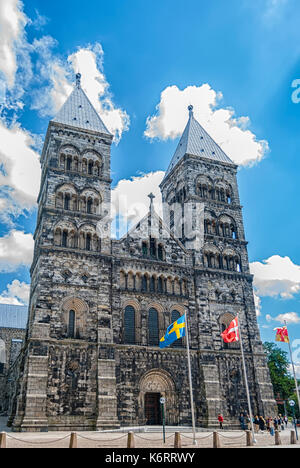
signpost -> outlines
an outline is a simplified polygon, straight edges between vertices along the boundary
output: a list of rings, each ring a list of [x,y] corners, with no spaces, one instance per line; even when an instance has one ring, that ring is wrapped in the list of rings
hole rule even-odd
[[[291,400],[290,399],[289,404],[293,411],[293,420],[295,428],[296,435],[297,441],[298,439],[297,422],[296,420],[295,413],[295,401]]]
[[[162,397],[161,396],[160,401],[162,413],[163,430],[163,441],[165,444],[166,439],[165,430],[165,399],[166,398]]]

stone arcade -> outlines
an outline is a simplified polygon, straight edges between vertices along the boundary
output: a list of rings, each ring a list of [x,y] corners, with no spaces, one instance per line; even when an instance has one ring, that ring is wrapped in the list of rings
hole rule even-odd
[[[275,411],[276,405],[257,324],[249,264],[236,176],[237,167],[196,121],[190,105],[188,123],[160,187],[163,200],[163,220],[154,212],[152,195],[148,214],[120,240],[112,240],[110,234],[110,202],[111,198],[110,155],[112,137],[82,90],[78,74],[75,88],[55,119],[50,121],[41,158],[42,172],[34,256],[31,272],[31,294],[26,344],[18,360],[19,370],[10,404],[9,422],[15,431],[86,430],[161,423],[159,397],[166,397],[166,423],[174,425],[191,424],[185,343],[179,340],[173,347],[160,351],[158,343],[168,325],[187,311],[191,327],[191,353],[196,419],[197,426],[215,426],[218,412],[222,412],[228,424],[237,425],[239,413],[247,408],[239,348],[234,345],[224,346],[220,334],[239,311],[241,320],[254,413],[269,415]]]

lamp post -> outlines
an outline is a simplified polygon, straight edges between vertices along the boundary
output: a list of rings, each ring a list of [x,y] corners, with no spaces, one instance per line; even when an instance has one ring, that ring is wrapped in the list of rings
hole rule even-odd
[[[163,441],[165,445],[166,436],[165,433],[165,398],[161,396],[160,401],[162,413],[163,432]]]

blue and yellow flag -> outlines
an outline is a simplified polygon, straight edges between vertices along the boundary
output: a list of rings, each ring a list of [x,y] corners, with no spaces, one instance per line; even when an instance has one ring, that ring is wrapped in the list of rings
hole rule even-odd
[[[162,348],[168,347],[170,345],[175,341],[185,336],[186,325],[185,320],[185,315],[183,315],[176,321],[168,327],[166,333],[164,337],[160,339],[159,347]]]

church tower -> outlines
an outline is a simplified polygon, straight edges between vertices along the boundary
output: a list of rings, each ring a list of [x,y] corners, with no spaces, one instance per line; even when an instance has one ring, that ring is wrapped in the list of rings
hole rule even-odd
[[[112,341],[109,316],[110,304],[110,201],[111,197],[110,156],[112,137],[81,87],[80,74],[77,74],[75,88],[57,115],[49,124],[41,159],[42,171],[37,224],[35,235],[34,258],[31,269],[31,291],[26,346],[21,367],[20,386],[13,410],[15,417],[11,422],[15,430],[23,431],[60,429],[69,430],[73,428],[87,430],[107,424],[103,403],[109,408],[109,424],[114,427],[115,423],[116,404],[114,392],[110,393],[109,384],[114,378],[112,364],[99,360],[99,349],[102,343]]]
[[[190,309],[190,320],[192,324],[192,347],[199,350],[199,367],[202,371],[204,389],[207,424],[211,426],[219,411],[228,419],[237,417],[245,391],[240,365],[240,352],[238,344],[225,345],[220,337],[221,333],[239,313],[241,328],[244,338],[244,346],[247,352],[248,375],[251,382],[252,401],[256,411],[260,414],[273,414],[276,409],[272,386],[258,328],[253,294],[252,277],[250,273],[247,249],[243,223],[242,207],[240,203],[237,179],[237,167],[197,121],[193,114],[193,106],[189,106],[189,119],[160,187],[163,201],[164,221],[193,257],[195,289],[195,310]]]

